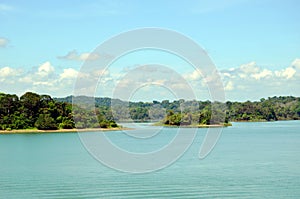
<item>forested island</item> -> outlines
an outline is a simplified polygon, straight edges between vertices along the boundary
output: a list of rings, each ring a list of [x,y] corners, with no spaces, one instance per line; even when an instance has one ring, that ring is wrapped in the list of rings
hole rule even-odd
[[[117,99],[105,98],[96,98],[84,96],[77,96],[75,101],[88,102],[93,102],[91,106],[83,108],[77,104],[72,104],[73,96],[69,96],[64,98],[53,98],[48,95],[40,95],[32,92],[28,92],[19,97],[14,94],[10,94],[0,93],[0,130],[29,129],[51,130],[62,129],[67,129],[106,128],[116,128],[118,122],[158,122],[163,125],[172,126],[195,126],[226,125],[232,121],[266,121],[289,120],[300,120],[300,98],[291,96],[270,97],[266,99],[262,98],[260,101],[232,102],[229,101],[225,103],[206,101],[186,101],[182,99],[173,101],[168,100],[147,102],[128,102]]]

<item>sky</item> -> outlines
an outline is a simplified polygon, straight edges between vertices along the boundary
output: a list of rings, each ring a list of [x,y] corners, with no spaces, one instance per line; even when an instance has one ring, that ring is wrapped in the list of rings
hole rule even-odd
[[[213,91],[208,89],[208,78],[179,56],[158,50],[142,50],[128,53],[118,58],[104,71],[100,68],[91,74],[85,74],[81,71],[84,64],[98,59],[113,58],[114,55],[94,53],[98,46],[115,36],[130,30],[148,27],[153,27],[175,31],[189,38],[202,47],[215,65],[222,83],[226,100],[236,101],[257,100],[277,95],[285,96],[287,95],[300,96],[300,2],[296,0],[190,0],[184,1],[170,0],[160,1],[156,0],[148,1],[129,0],[43,1],[0,0],[0,92],[22,94],[29,91],[50,95],[56,97],[64,97],[75,93],[76,82],[85,75],[98,86],[93,91],[86,87],[87,95],[92,94],[96,96],[121,98],[128,91],[131,96],[126,96],[129,100],[138,101],[147,101],[179,98],[183,96],[176,94],[175,88],[182,88],[181,94],[188,86],[194,93],[195,98],[201,100],[210,99]]]

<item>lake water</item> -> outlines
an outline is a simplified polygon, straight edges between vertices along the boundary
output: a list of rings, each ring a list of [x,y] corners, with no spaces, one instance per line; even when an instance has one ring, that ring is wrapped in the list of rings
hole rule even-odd
[[[266,123],[233,123],[232,127],[224,128],[221,136],[213,151],[204,159],[198,159],[199,148],[208,129],[198,129],[194,142],[186,153],[177,161],[171,165],[161,170],[145,174],[133,174],[116,171],[101,164],[90,155],[83,146],[77,133],[0,135],[0,198],[250,198],[300,198],[300,121],[282,121]],[[154,150],[165,145],[176,135],[177,128],[163,128],[160,133],[149,139],[133,139],[136,144],[123,132],[110,132],[106,133],[117,145],[130,151],[144,152]],[[144,129],[149,127],[142,125],[138,128]],[[95,133],[86,133],[92,137]],[[188,133],[191,129],[184,129]],[[153,140],[147,144],[147,140]],[[160,127],[150,127],[154,129]]]

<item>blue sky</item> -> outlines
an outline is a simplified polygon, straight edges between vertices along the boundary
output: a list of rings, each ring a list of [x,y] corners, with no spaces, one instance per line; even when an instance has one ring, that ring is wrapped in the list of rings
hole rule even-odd
[[[265,97],[276,95],[291,95],[300,96],[299,81],[300,59],[300,3],[296,0],[279,1],[273,0],[238,0],[158,1],[131,1],[127,0],[77,1],[27,1],[1,0],[0,5],[0,91],[4,92],[22,94],[27,91],[31,91],[50,94],[54,96],[66,96],[72,94],[73,85],[79,70],[88,55],[102,42],[122,32],[143,27],[156,27],[165,28],[177,31],[191,38],[204,48],[215,64],[220,73],[228,100],[255,100]],[[113,70],[106,73],[109,86],[105,85],[99,95],[110,95],[110,91],[114,88],[116,79],[121,77],[120,73],[125,71],[121,67],[127,68],[148,62],[146,58],[154,53],[144,52],[145,56],[137,55],[122,59],[118,64],[119,70]],[[189,67],[175,58],[171,59],[157,55],[158,61],[172,65],[175,70],[179,70],[191,85],[198,86],[194,81],[204,82]],[[141,100],[162,99],[164,95],[146,90],[139,94]],[[200,98],[210,98],[207,94],[201,94]],[[205,92],[200,89],[196,88],[198,93]],[[186,70],[182,71],[183,64]]]

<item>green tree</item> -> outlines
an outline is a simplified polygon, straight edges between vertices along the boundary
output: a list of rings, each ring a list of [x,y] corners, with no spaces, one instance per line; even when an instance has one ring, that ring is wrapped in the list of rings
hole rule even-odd
[[[30,92],[28,92],[26,93],[20,97],[20,102],[21,106],[20,108],[20,112],[24,113],[29,120],[30,123],[29,126],[33,126],[39,114],[40,102],[40,97],[38,94]]]
[[[58,129],[58,126],[54,119],[49,115],[51,114],[40,114],[36,122],[35,121],[35,126],[40,130],[54,130]]]

